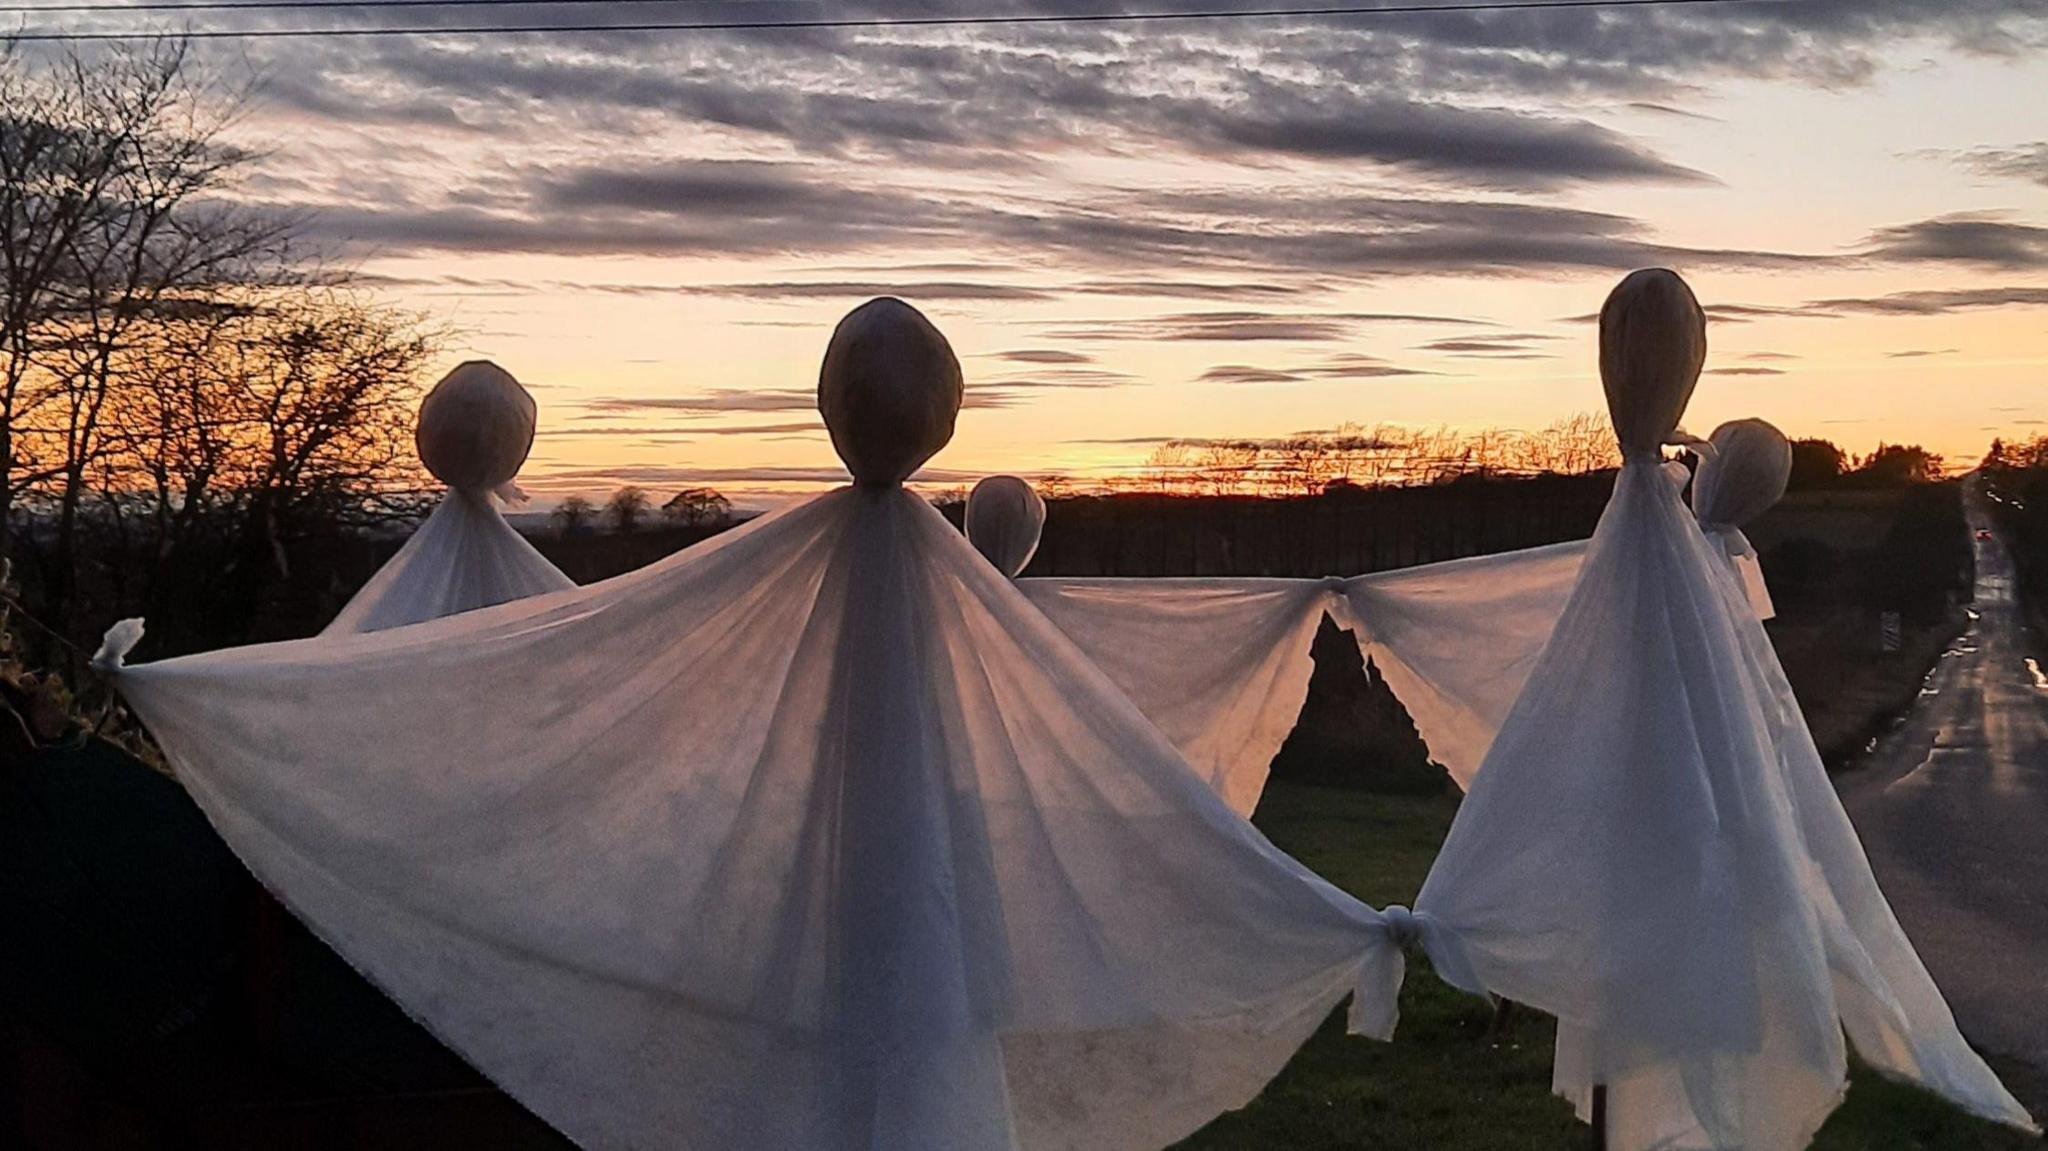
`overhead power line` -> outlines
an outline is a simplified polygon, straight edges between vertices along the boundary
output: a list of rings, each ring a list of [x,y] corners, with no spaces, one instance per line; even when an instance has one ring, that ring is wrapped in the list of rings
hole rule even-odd
[[[84,2],[47,4],[0,4],[0,13],[33,15],[89,13],[118,14],[141,12],[222,12],[272,10],[343,9],[373,9],[564,6],[642,4],[678,5],[806,3],[814,0],[143,0],[128,4],[91,0]]]
[[[1665,7],[1701,7],[1737,4],[1794,3],[1798,0],[1482,0],[1476,3],[1434,2],[1379,5],[1338,5],[1256,9],[957,16],[773,19],[443,26],[374,25],[324,28],[214,28],[135,30],[57,31],[29,28],[3,37],[16,42],[74,42],[148,39],[167,36],[192,40],[526,35],[601,32],[760,32],[780,30],[872,30],[1014,26],[1232,21],[1267,19],[1342,18],[1419,14]],[[310,6],[323,0],[213,0],[226,8],[262,9]],[[410,0],[367,0],[335,6],[358,9],[437,6]],[[136,5],[72,6],[66,10],[111,14],[135,10]],[[503,6],[556,3],[561,0],[499,0]],[[156,10],[204,7],[205,0],[181,5],[168,1]],[[456,0],[463,4],[484,4],[487,0]],[[647,4],[662,0],[632,0]]]

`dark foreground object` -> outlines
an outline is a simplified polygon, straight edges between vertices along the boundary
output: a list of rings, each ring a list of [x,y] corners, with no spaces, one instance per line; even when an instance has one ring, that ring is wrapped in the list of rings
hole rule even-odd
[[[180,1148],[563,1148],[569,1145],[438,1044],[271,900],[242,868],[178,785],[105,743],[43,750],[0,767],[0,1014],[0,1147],[37,1149]]]

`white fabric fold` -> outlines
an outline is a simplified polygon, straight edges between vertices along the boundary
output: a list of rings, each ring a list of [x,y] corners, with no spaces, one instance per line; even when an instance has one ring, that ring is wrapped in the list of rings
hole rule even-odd
[[[1300,715],[1313,669],[1311,643],[1325,610],[1342,610],[1342,601],[1330,583],[1299,579],[1031,578],[1016,585],[1172,741],[1194,770],[1238,813],[1249,817],[1262,793],[1272,760]]]
[[[329,636],[374,631],[428,620],[576,586],[507,522],[490,495],[451,490],[407,541],[350,600],[321,634]]]
[[[1761,622],[1774,618],[1776,613],[1756,550],[1743,532],[1734,526],[1716,526],[1708,531],[1709,540],[1719,547],[1737,584],[1741,588],[1755,615]]]
[[[1324,612],[1353,632],[1414,719],[1433,756],[1464,787],[1524,681],[1567,595],[1586,545],[1574,542],[1343,579],[1218,578],[1034,578],[1017,581],[1020,589],[1173,740],[1194,768],[1239,813],[1250,815],[1262,794],[1271,762],[1299,717],[1313,670],[1310,646]]]
[[[387,631],[240,649],[126,668],[116,680],[225,839],[297,914],[481,1071],[586,1146],[816,1148],[1155,1148],[1248,1101],[1346,993],[1362,989],[1361,1018],[1389,1026],[1400,958],[1382,919],[1275,849],[1197,779],[1163,736],[929,506],[895,486],[842,489],[608,582]]]
[[[1443,765],[1460,787],[1468,788],[1559,617],[1585,556],[1587,541],[1572,542],[1366,575],[1347,581],[1347,600],[1361,643],[1414,721],[1434,760]]]

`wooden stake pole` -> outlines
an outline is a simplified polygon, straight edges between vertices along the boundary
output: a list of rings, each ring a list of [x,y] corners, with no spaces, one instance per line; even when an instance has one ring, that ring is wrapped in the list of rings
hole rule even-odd
[[[1607,1151],[1608,1143],[1608,1127],[1607,1114],[1608,1110],[1607,1087],[1603,1084],[1595,1084],[1592,1090],[1591,1123],[1593,1130],[1593,1151]]]
[[[1497,1044],[1506,1040],[1512,1031],[1515,1003],[1511,1000],[1503,997],[1498,999],[1497,1006],[1488,1034],[1489,1042]]]

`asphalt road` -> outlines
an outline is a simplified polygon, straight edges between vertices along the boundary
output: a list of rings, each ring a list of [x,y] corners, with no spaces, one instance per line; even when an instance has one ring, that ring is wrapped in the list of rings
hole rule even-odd
[[[1838,777],[1838,787],[1885,893],[1971,1042],[1993,1055],[2015,1090],[2040,1115],[2048,1102],[2048,869],[2048,648],[2030,631],[2016,597],[2012,562],[2001,540],[1977,538],[1974,621],[1939,662],[1918,703],[1860,766]],[[1990,528],[1989,511],[1971,484],[1965,506],[1973,531]]]

